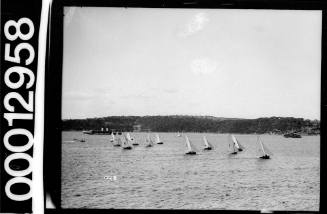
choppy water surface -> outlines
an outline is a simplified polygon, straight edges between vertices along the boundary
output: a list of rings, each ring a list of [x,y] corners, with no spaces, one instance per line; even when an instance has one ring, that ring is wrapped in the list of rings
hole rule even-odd
[[[132,133],[132,136],[141,144],[131,150],[123,150],[119,147],[113,147],[109,141],[110,135],[84,135],[80,132],[63,132],[62,145],[62,208],[87,208],[172,209],[240,209],[257,210],[261,209],[284,210],[319,210],[320,163],[320,136],[304,136],[300,139],[285,138],[277,135],[262,135],[261,138],[265,144],[273,153],[272,159],[268,160],[258,159],[258,146],[255,135],[235,135],[240,142],[245,146],[246,150],[234,156],[228,155],[228,135],[220,134],[205,134],[209,142],[214,145],[215,149],[211,151],[203,151],[203,133],[187,133],[189,138],[198,150],[198,154],[194,156],[183,155],[186,149],[184,137],[177,137],[177,133],[159,133],[164,144],[155,146],[151,148],[144,148],[146,133]],[[81,139],[85,136],[86,142],[73,142],[74,138]]]

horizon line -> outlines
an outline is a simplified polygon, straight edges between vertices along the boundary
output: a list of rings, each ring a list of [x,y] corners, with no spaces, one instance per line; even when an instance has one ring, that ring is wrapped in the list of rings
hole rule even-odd
[[[163,116],[161,117],[170,116],[179,116],[198,117],[212,117],[216,118],[235,119],[247,119],[251,120],[252,119],[269,118],[274,118],[272,117],[281,118],[294,118],[299,119],[301,118],[305,120],[312,120],[312,121],[316,120],[320,121],[320,119],[310,119],[302,117],[286,116],[267,116],[252,118],[234,117],[213,116],[211,115],[201,115],[177,114],[170,114],[168,115],[117,115],[101,116],[97,117],[97,116],[92,117],[80,118],[61,118],[61,120],[78,120],[93,119],[111,117],[150,117]]]

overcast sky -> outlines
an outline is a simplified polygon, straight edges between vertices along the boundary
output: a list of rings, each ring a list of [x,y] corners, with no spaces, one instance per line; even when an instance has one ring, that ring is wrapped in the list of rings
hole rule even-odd
[[[253,10],[203,9],[173,9],[93,8],[89,7],[77,8],[65,8],[64,27],[63,90],[63,100],[62,114],[63,119],[87,118],[117,115],[207,115],[224,117],[251,118],[278,116],[302,117],[308,119],[320,119],[321,25],[321,11]]]

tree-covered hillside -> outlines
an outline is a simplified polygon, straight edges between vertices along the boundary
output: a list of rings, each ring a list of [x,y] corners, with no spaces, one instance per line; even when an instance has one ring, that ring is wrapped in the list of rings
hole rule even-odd
[[[102,128],[112,129],[124,131],[131,131],[136,130],[140,131],[148,130],[160,132],[205,132],[228,133],[276,133],[280,134],[295,131],[307,134],[320,134],[320,122],[317,120],[306,120],[302,118],[284,117],[276,117],[252,119],[223,118],[208,116],[183,116],[173,115],[171,116],[114,116],[98,118],[62,120],[62,130],[98,130]]]

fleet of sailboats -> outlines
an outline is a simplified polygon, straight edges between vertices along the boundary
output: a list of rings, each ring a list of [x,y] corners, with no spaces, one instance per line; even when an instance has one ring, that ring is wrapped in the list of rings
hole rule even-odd
[[[118,147],[122,146],[122,149],[133,149],[132,145],[136,146],[140,144],[136,142],[136,140],[129,134],[131,133],[122,134],[122,136],[121,137],[117,136],[113,133],[112,132],[110,142],[112,142],[113,146]],[[231,154],[235,155],[245,150],[245,148],[235,136],[231,134],[231,135],[228,136],[228,140],[229,154]],[[260,136],[257,136],[257,142],[259,145],[260,159],[269,159],[272,154],[269,150],[264,144],[261,139]],[[189,139],[187,135],[185,134],[184,133],[186,146],[187,149],[185,153],[187,155],[193,155],[197,154],[197,150]],[[207,140],[206,136],[203,136],[204,149],[202,150],[213,150],[214,148],[212,144]],[[154,142],[151,138],[150,134],[147,134],[147,136],[145,140],[145,147],[152,147],[154,146]],[[160,138],[159,134],[157,132],[155,135],[155,143],[158,144],[163,144],[163,142]],[[179,131],[177,136],[181,135],[180,134]]]

